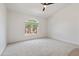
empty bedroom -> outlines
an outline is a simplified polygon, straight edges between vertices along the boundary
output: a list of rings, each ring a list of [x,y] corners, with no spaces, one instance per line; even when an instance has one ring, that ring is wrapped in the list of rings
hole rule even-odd
[[[0,56],[79,56],[79,3],[0,3]]]

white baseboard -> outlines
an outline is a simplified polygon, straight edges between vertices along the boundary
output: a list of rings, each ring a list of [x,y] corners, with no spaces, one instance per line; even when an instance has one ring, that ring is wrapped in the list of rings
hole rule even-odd
[[[3,47],[3,49],[1,49],[0,53],[0,57],[4,51],[6,47],[7,46]]]
[[[66,40],[64,38],[64,40],[57,37],[52,37],[54,38],[50,37],[50,39],[54,39],[64,42],[71,44],[78,45],[79,47],[79,41],[75,42],[76,41]]]
[[[23,40],[17,41],[8,43],[8,45],[11,44],[13,44],[25,41],[35,40],[45,38],[49,38],[47,37],[36,37],[38,38],[34,38]]]

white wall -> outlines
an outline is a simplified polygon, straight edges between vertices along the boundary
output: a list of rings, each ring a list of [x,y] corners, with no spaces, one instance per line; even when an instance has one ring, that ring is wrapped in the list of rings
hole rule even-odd
[[[63,41],[72,43],[77,44],[79,44],[79,4],[73,4],[69,6],[65,8],[64,8],[54,15],[52,15],[52,16],[48,21],[48,36],[55,39]]]
[[[8,43],[12,43],[13,42],[25,40],[35,38],[46,37],[47,35],[47,20],[37,17],[28,15],[28,14],[21,13],[16,11],[13,11],[9,10],[8,13]],[[36,18],[39,22],[40,27],[39,25],[39,31],[37,35],[26,36],[25,38],[25,32],[24,28],[25,30],[24,22],[29,19],[31,18]]]
[[[6,9],[4,5],[5,4],[0,4],[0,56],[6,46],[7,33],[7,29],[6,16]]]

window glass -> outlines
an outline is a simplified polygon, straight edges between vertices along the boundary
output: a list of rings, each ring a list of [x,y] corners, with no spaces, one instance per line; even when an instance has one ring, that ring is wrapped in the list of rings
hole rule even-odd
[[[26,36],[28,34],[37,34],[38,33],[39,21],[38,21],[35,19],[32,19],[25,21],[25,32]]]

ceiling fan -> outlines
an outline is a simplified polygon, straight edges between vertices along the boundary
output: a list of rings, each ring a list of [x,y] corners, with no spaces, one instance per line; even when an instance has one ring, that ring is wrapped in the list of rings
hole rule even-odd
[[[44,12],[47,6],[55,3],[41,3],[43,6],[43,12]]]

